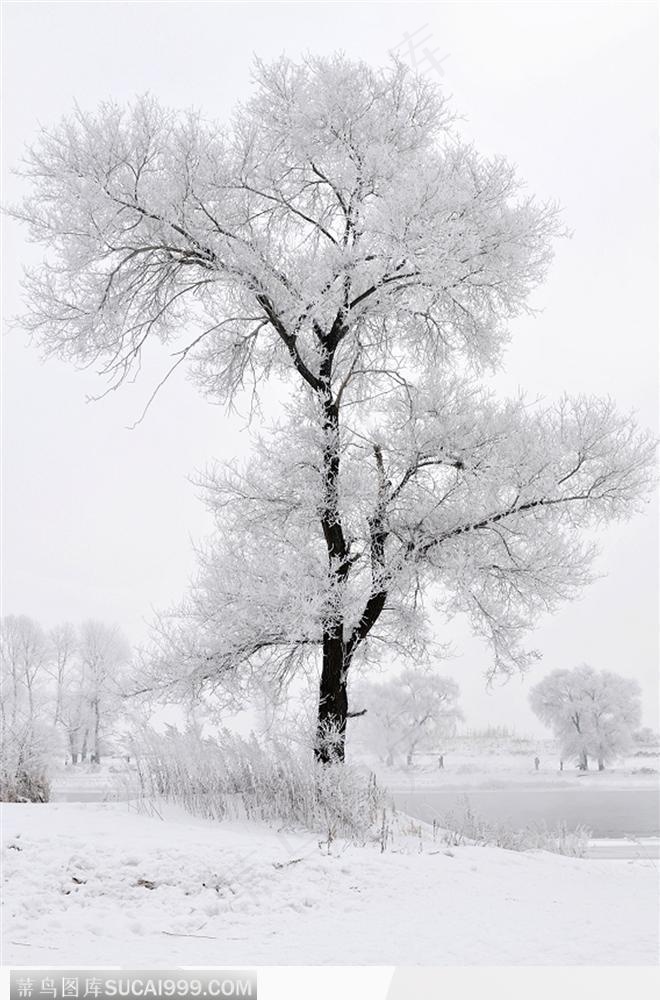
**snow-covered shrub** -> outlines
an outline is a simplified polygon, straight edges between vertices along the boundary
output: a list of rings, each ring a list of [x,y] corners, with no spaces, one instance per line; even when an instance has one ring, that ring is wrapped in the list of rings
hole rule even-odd
[[[133,749],[143,798],[158,796],[179,804],[192,813],[210,819],[241,818],[274,823],[293,828],[302,827],[325,835],[330,840],[340,836],[363,842],[376,833],[386,802],[385,794],[372,776],[367,777],[350,765],[321,765],[315,762],[312,748],[282,740],[259,741],[254,735],[246,739],[224,730],[216,738],[202,738],[195,732],[182,733],[171,729],[164,736],[150,731]]]
[[[37,724],[29,720],[18,720],[12,725],[3,726],[0,741],[0,801],[9,802],[48,802],[50,795],[50,785],[48,777],[48,761],[52,754],[56,740],[52,729]]]

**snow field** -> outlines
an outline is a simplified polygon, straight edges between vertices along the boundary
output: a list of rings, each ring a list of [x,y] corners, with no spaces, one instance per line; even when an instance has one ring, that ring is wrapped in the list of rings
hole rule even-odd
[[[446,848],[430,841],[420,846],[418,837],[398,838],[395,849],[381,853],[378,843],[360,847],[337,841],[328,846],[311,834],[282,832],[253,823],[209,823],[167,806],[162,818],[131,812],[124,803],[53,803],[46,805],[4,805],[4,886],[3,961],[8,964],[276,965],[331,964],[656,964],[658,957],[658,867],[651,861],[583,861],[537,852],[523,854],[482,847]]]

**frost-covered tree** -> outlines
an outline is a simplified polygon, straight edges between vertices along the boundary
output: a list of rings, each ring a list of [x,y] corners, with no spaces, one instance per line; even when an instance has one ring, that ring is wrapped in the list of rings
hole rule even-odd
[[[25,615],[6,615],[0,623],[0,654],[2,665],[2,678],[3,690],[2,705],[3,715],[13,724],[19,715],[33,719],[49,695],[47,682],[48,672],[49,650],[47,637],[39,623]]]
[[[203,393],[227,406],[249,398],[256,425],[261,394],[269,380],[286,399],[278,425],[263,428],[245,464],[209,473],[204,483],[219,529],[203,555],[199,578],[179,615],[161,620],[155,679],[166,690],[247,683],[254,676],[286,680],[303,665],[320,668],[317,757],[342,760],[348,706],[347,681],[353,662],[388,647],[421,654],[426,644],[424,594],[431,594],[445,614],[465,613],[493,648],[493,670],[510,671],[529,661],[519,642],[536,618],[587,582],[592,552],[580,529],[633,513],[650,487],[652,443],[608,402],[581,398],[540,407],[495,400],[477,380],[501,360],[509,321],[529,309],[529,295],[544,277],[559,228],[556,208],[523,195],[513,167],[500,157],[486,159],[458,137],[443,94],[398,62],[378,71],[338,56],[256,65],[254,93],[226,126],[208,122],[197,113],[175,114],[148,97],[127,108],[105,103],[94,114],[79,110],[40,136],[26,154],[24,172],[32,191],[13,213],[27,223],[33,240],[47,247],[44,261],[27,276],[28,327],[44,351],[83,365],[98,365],[114,389],[137,372],[145,345],[154,338],[173,347],[173,368],[185,362]]]
[[[48,635],[50,647],[50,670],[55,686],[54,722],[57,724],[62,722],[62,711],[70,665],[77,652],[77,638],[74,626],[69,623],[63,623],[52,628]]]
[[[351,696],[353,701],[362,705],[365,712],[364,718],[360,718],[360,739],[390,765],[403,755],[408,766],[412,764],[415,753],[422,750],[431,751],[440,749],[444,740],[455,733],[456,725],[463,717],[458,705],[459,688],[455,681],[424,670],[410,668],[398,676],[382,683],[363,681],[351,686]]]
[[[605,765],[628,750],[641,718],[641,691],[636,681],[605,671],[598,672],[586,664],[570,670],[554,670],[530,691],[530,704],[537,717],[552,729],[555,736],[561,741],[562,755],[565,759],[576,758],[580,769],[587,770],[589,757],[597,759],[599,770],[603,770]]]
[[[48,759],[56,744],[53,714],[54,693],[49,672],[49,646],[46,634],[37,622],[25,615],[6,615],[0,622],[0,800],[43,800],[48,797],[46,770]]]
[[[84,667],[79,655],[68,662],[62,681],[61,697],[59,708],[59,725],[65,736],[68,757],[73,765],[86,760],[91,714],[89,702],[86,691],[86,683]]]
[[[107,736],[108,730],[120,710],[127,665],[130,660],[130,647],[117,626],[109,626],[101,621],[89,620],[83,623],[80,629],[78,649],[80,674],[78,694],[82,711],[82,739],[80,745],[80,753],[83,761],[88,752],[96,763],[100,763],[102,748],[102,736]]]
[[[660,734],[647,726],[644,726],[637,730],[633,735],[633,742],[639,746],[648,747],[657,747],[660,743]]]

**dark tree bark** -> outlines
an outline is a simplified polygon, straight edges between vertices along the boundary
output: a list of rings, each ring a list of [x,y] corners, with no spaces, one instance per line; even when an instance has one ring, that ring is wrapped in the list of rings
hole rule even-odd
[[[329,578],[329,607],[323,632],[321,677],[320,681],[315,756],[320,763],[343,763],[345,756],[345,737],[348,709],[347,686],[347,674],[351,656],[345,645],[342,600],[342,590],[350,569],[349,548],[344,534],[339,503],[340,443],[339,408],[332,392],[332,370],[335,351],[343,333],[339,316],[327,336],[320,334],[326,351],[319,370],[317,391],[323,410],[324,445],[322,457],[323,495],[321,513],[321,526],[327,550]]]
[[[343,642],[340,637],[325,636],[323,644],[323,659],[319,692],[317,735],[315,752],[316,758],[320,763],[343,763],[345,759],[345,736],[348,711],[348,704]]]

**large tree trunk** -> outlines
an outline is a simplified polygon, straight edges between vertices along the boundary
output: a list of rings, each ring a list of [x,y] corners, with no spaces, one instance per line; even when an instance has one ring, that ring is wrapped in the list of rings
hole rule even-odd
[[[315,757],[319,763],[343,763],[345,758],[345,741],[348,704],[346,685],[346,669],[342,639],[337,634],[324,636],[323,645],[323,658],[319,692],[317,728],[315,748]]]
[[[582,751],[580,755],[579,764],[579,769],[583,771],[588,771],[588,758],[586,752]]]
[[[315,754],[317,761],[324,763],[343,763],[345,756],[345,736],[347,716],[346,670],[348,665],[344,643],[343,622],[339,604],[329,610],[329,620],[324,628]],[[324,438],[322,462],[323,470],[323,500],[321,516],[321,525],[327,549],[330,587],[329,592],[337,602],[349,571],[348,548],[342,526],[338,492],[340,461],[339,436],[339,411],[332,399],[330,384],[334,347],[328,346],[328,351],[322,365],[321,378],[325,393],[322,401]]]
[[[324,764],[344,762],[348,705],[346,685],[349,666],[355,650],[366,637],[383,609],[386,594],[381,582],[386,534],[382,522],[381,496],[378,511],[370,520],[372,569],[374,588],[358,623],[350,637],[345,636],[341,596],[351,569],[350,543],[344,534],[339,499],[340,449],[339,405],[332,393],[332,370],[335,351],[344,333],[343,315],[341,311],[324,341],[325,353],[321,363],[316,388],[323,410],[323,429],[321,526],[327,550],[329,577],[329,613],[323,636],[323,652],[315,749],[316,760]],[[381,452],[375,447],[376,458],[384,479]]]

